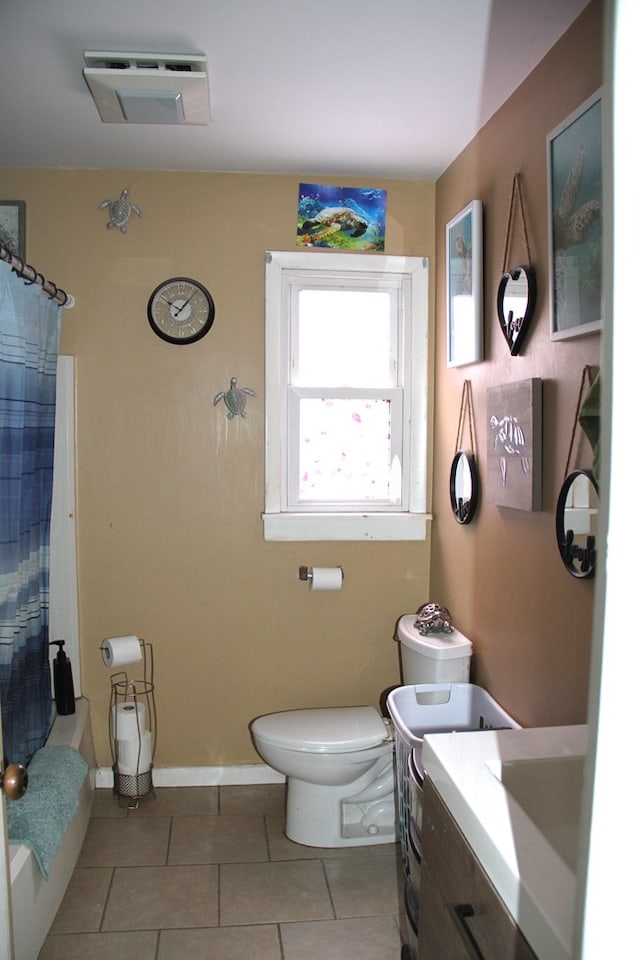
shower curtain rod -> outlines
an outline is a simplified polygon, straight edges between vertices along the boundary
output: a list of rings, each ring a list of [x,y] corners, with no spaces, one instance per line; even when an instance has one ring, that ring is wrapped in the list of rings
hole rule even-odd
[[[75,303],[73,296],[67,293],[53,282],[48,280],[34,268],[0,243],[0,260],[7,262],[16,273],[28,283],[38,283],[49,297],[66,308],[72,308]]]

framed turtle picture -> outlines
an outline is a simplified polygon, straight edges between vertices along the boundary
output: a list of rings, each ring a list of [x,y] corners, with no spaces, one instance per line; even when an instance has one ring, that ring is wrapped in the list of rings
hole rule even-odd
[[[487,388],[487,500],[499,506],[531,511],[542,510],[542,476],[541,465],[542,443],[542,381],[539,377]]]
[[[0,244],[24,261],[26,245],[25,238],[26,206],[25,200],[0,200]]]
[[[446,224],[446,331],[447,367],[454,367],[481,362],[484,356],[483,331],[483,210],[481,200],[473,200]]]
[[[549,300],[551,308],[551,340],[562,340],[601,331],[603,310],[602,257],[603,156],[602,149],[602,97],[599,89],[547,136],[547,179],[549,250]]]
[[[383,252],[385,247],[387,191],[383,189],[346,187],[306,183],[299,183],[296,246],[331,248],[346,251]]]

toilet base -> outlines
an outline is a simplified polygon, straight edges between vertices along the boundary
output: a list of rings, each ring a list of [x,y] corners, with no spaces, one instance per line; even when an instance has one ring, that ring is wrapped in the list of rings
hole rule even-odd
[[[291,777],[287,778],[287,791],[285,833],[288,838],[305,846],[320,847],[343,847],[395,843],[399,837],[397,831],[393,763],[383,757],[379,759],[376,774],[372,782],[371,771],[349,785],[331,786],[312,784]]]

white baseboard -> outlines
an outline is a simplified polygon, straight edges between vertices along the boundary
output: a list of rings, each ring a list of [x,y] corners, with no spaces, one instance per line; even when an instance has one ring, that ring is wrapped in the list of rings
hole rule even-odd
[[[285,777],[265,764],[251,764],[204,767],[154,767],[152,776],[154,787],[179,787],[202,786],[240,785],[284,783]],[[98,767],[96,773],[96,788],[113,788],[113,772],[111,767]]]

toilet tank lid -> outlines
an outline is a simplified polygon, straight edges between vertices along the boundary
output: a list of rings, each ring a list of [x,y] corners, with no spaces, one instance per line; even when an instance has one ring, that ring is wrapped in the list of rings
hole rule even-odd
[[[339,753],[376,746],[388,737],[388,730],[376,709],[370,706],[303,709],[276,713],[260,717],[253,721],[252,726],[255,733],[272,745],[308,752],[323,753]]]
[[[423,636],[414,625],[417,618],[416,614],[402,616],[398,622],[396,630],[396,639],[402,644],[415,651],[433,659],[452,659],[470,656],[472,651],[471,641],[455,628],[449,633],[429,633]]]

